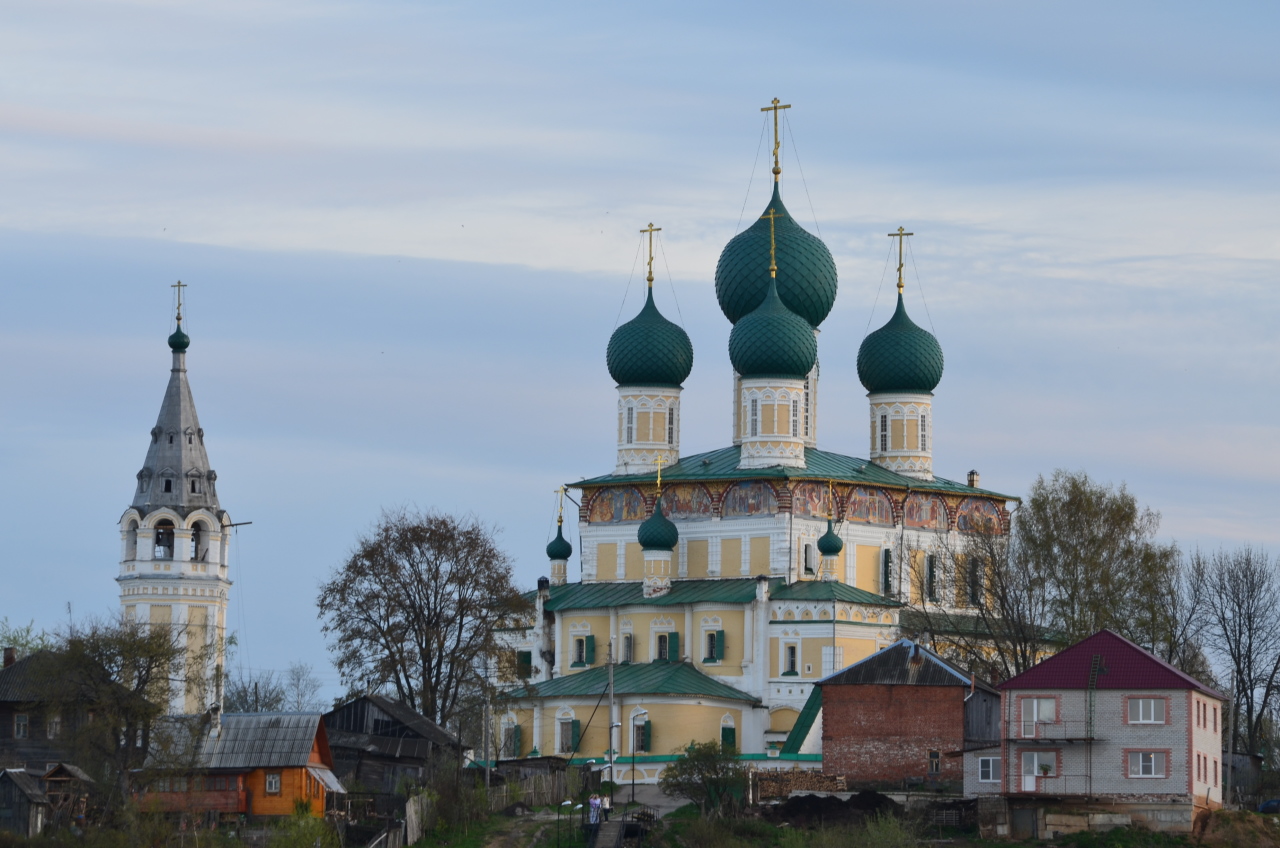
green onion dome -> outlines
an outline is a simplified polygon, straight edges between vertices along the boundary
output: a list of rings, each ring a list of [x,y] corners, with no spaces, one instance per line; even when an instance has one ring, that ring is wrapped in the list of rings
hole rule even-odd
[[[662,510],[660,494],[654,506],[653,514],[640,525],[637,532],[637,539],[644,550],[665,551],[670,551],[674,549],[678,541],[679,535],[675,524],[665,517]]]
[[[771,209],[777,214],[774,220],[779,294],[784,304],[815,328],[827,317],[833,307],[837,291],[837,274],[834,260],[825,244],[794,221],[782,203],[776,183],[773,196],[765,212]],[[768,219],[761,218],[730,241],[722,251],[715,272],[716,295],[724,314],[734,324],[756,309],[764,300],[769,285],[770,223]]]
[[[817,547],[821,555],[826,556],[836,556],[842,551],[844,544],[841,538],[834,532],[832,519],[828,518],[826,533],[819,538],[817,542]]]
[[[693,360],[693,349],[688,335],[682,328],[663,317],[654,303],[652,287],[650,287],[643,308],[635,318],[617,328],[610,339],[606,354],[607,368],[619,386],[680,387],[690,373]]]
[[[546,548],[546,553],[549,559],[553,561],[562,560],[568,560],[572,554],[573,549],[570,543],[564,538],[562,530],[562,525],[558,524],[556,538],[549,543]]]
[[[173,352],[184,352],[188,349],[190,342],[190,338],[183,331],[179,320],[176,330],[168,338],[168,344]]]
[[[940,345],[933,335],[917,325],[907,316],[901,292],[899,292],[896,310],[890,320],[882,327],[867,336],[861,344],[857,358],[857,369],[860,380],[869,393],[892,392],[915,393],[931,393],[941,380],[944,364],[943,354]]]
[[[730,359],[737,373],[744,378],[772,377],[803,380],[813,369],[817,356],[817,345],[813,328],[806,320],[788,309],[779,296],[777,287],[771,280],[766,290],[766,295],[760,306],[736,323],[731,332],[729,343]]]

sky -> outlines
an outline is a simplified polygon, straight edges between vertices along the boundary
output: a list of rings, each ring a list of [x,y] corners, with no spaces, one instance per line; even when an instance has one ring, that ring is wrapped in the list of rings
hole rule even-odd
[[[1265,2],[659,3],[194,2],[13,0],[0,6],[0,518],[0,618],[50,629],[117,609],[118,519],[129,503],[168,376],[174,281],[187,283],[188,369],[222,503],[239,527],[232,551],[234,666],[252,671],[310,662],[332,695],[341,689],[316,618],[315,591],[384,509],[404,506],[475,515],[494,526],[523,586],[546,572],[557,486],[613,469],[615,391],[603,363],[609,334],[641,306],[640,228],[659,225],[656,301],[692,337],[696,362],[683,394],[683,453],[730,443],[729,325],[713,298],[714,263],[725,243],[763,211],[770,192],[767,127],[759,107],[783,99],[783,195],[795,218],[824,239],[838,263],[840,295],[821,335],[820,447],[865,457],[866,399],[854,366],[860,340],[889,317],[894,296],[889,231],[908,228],[907,308],[943,345],[947,368],[935,398],[934,470],[952,480],[979,469],[984,487],[1023,496],[1037,475],[1070,468],[1128,489],[1162,516],[1161,536],[1185,546],[1280,545],[1277,521],[1280,226],[1280,7]]]

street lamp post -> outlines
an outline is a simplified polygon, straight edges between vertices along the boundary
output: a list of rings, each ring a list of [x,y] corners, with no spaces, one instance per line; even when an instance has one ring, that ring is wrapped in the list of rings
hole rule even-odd
[[[610,738],[609,747],[609,780],[611,785],[610,796],[610,808],[615,804],[616,779],[615,762],[616,758],[617,748],[620,743],[620,738],[615,745],[614,738],[614,732],[622,727],[621,722],[615,722],[610,725],[609,734]]]
[[[633,719],[632,758],[632,784],[631,803],[635,805],[636,768],[636,749],[634,727],[634,720],[643,717],[647,717],[649,714],[647,710],[642,710],[634,714]]]

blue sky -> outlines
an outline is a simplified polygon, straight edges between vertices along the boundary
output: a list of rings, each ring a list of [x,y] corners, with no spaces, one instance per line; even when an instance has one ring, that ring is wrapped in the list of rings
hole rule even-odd
[[[662,226],[658,304],[691,332],[696,362],[684,396],[685,452],[729,442],[728,328],[712,295],[713,264],[725,242],[763,208],[769,189],[761,107],[776,95],[788,103],[783,189],[790,211],[825,238],[839,264],[840,298],[822,333],[821,446],[864,456],[865,399],[853,365],[862,335],[888,318],[892,287],[885,234],[902,224],[914,232],[907,293],[912,316],[939,335],[948,363],[936,400],[935,468],[953,479],[977,467],[986,486],[1022,495],[1036,475],[1067,466],[1128,487],[1164,516],[1164,534],[1184,544],[1276,544],[1278,275],[1280,268],[1280,65],[1274,59],[1280,9],[1269,3],[661,3],[644,6],[590,3],[24,2],[0,9],[0,502],[6,545],[0,615],[45,626],[116,608],[117,529],[167,380],[172,281],[189,283],[190,375],[224,506],[242,527],[233,561],[241,662],[258,669],[309,660],[336,691],[313,608],[316,586],[384,507],[407,503],[479,515],[497,525],[526,585],[542,573],[556,485],[612,468],[614,392],[602,359],[610,331],[640,308],[639,228]]]

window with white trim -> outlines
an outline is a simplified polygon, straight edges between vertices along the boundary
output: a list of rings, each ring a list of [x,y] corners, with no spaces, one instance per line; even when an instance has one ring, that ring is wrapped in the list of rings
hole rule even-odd
[[[27,714],[19,713],[14,714],[13,739],[29,739],[29,718]]]
[[[1162,751],[1129,751],[1128,756],[1128,776],[1132,778],[1162,778],[1167,776],[1167,754]]]
[[[265,775],[265,790],[266,794],[280,794],[281,790],[281,773],[277,772],[270,772]]]
[[[663,661],[668,660],[668,634],[658,634],[656,638],[656,659]]]
[[[635,411],[633,406],[628,405],[626,408],[625,443],[631,445],[634,441]]]
[[[673,404],[668,410],[667,415],[667,441],[668,445],[674,445],[675,437],[675,424],[676,408]]]
[[[888,416],[883,413],[880,417],[880,452],[888,452],[888,437],[889,433],[888,426]]]
[[[1052,698],[1023,698],[1021,704],[1022,720],[1021,735],[1025,738],[1036,738],[1038,725],[1045,724],[1053,724],[1056,720],[1056,700]]]
[[[990,783],[998,783],[1001,779],[1001,759],[998,757],[982,757],[978,759],[978,778],[979,782]]]
[[[793,675],[798,674],[798,645],[790,644],[785,647],[785,673]]]
[[[750,403],[749,424],[749,435],[753,437],[758,435],[758,399],[751,399]]]
[[[1165,724],[1165,700],[1161,698],[1129,698],[1128,703],[1128,723],[1133,724]]]
[[[920,437],[920,451],[928,451],[927,418],[923,413],[920,417],[919,431]]]
[[[799,400],[791,400],[791,433],[792,437],[799,437],[800,434],[799,429]]]
[[[573,719],[560,719],[558,722],[559,739],[558,752],[564,754],[571,754],[574,750],[573,727],[574,723]]]
[[[629,633],[622,634],[622,655],[621,662],[625,663],[629,663],[633,662],[633,636]]]

